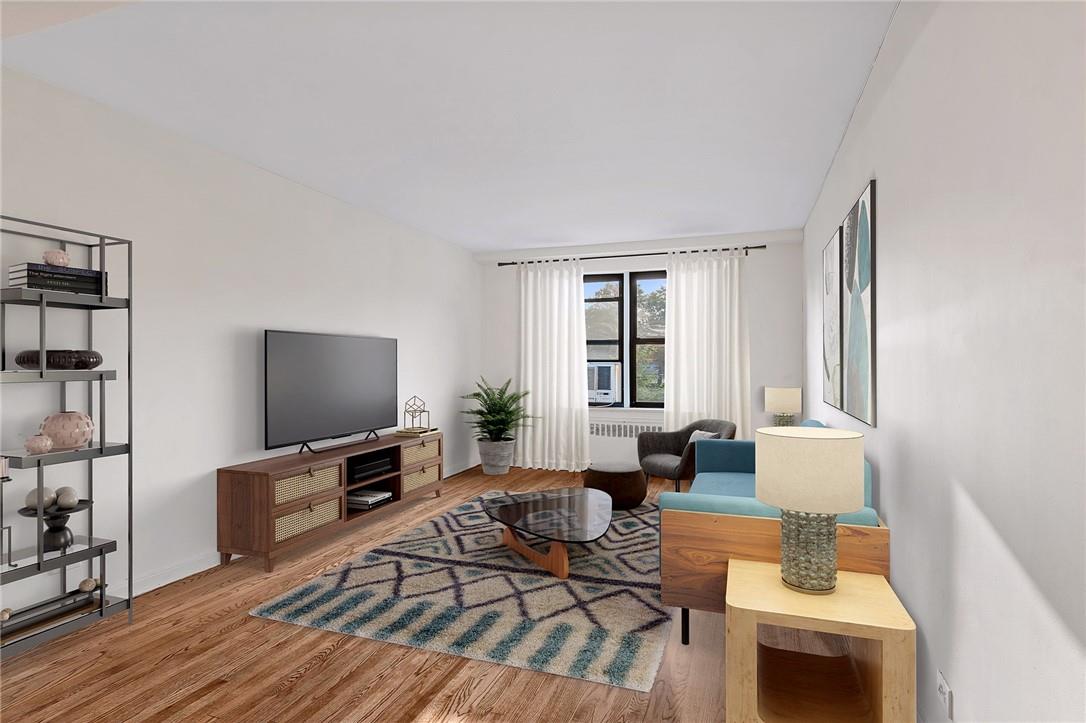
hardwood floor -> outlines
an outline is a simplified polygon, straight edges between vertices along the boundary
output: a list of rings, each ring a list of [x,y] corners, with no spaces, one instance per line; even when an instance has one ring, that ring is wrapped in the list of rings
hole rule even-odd
[[[278,562],[274,573],[264,573],[259,559],[243,558],[189,577],[136,598],[135,621],[130,627],[121,615],[0,664],[0,717],[7,721],[518,721],[723,721],[723,615],[691,611],[691,645],[680,645],[678,611],[655,686],[645,693],[251,617],[247,612],[262,602],[488,489],[524,490],[579,485],[579,474],[516,470],[506,477],[487,477],[475,468],[448,480],[443,497],[424,500],[344,536],[302,548]],[[780,632],[774,643],[812,652],[838,653],[833,639],[803,639]],[[670,486],[656,481],[649,490],[652,498]]]

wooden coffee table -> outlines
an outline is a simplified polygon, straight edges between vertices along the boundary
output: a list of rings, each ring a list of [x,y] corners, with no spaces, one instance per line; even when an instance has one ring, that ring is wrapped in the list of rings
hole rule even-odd
[[[536,565],[563,579],[568,578],[569,570],[567,543],[587,543],[602,537],[610,527],[612,510],[611,497],[601,490],[580,488],[560,488],[549,490],[505,495],[482,500],[482,506],[487,515],[506,526],[503,535],[503,543]],[[524,543],[517,535],[517,531],[551,541],[547,553],[540,553]]]

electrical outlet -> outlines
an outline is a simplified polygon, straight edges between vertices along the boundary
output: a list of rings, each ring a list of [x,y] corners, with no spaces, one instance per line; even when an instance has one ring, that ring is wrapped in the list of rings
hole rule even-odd
[[[953,693],[942,672],[937,669],[937,692],[942,703],[944,711],[948,720],[953,720]]]

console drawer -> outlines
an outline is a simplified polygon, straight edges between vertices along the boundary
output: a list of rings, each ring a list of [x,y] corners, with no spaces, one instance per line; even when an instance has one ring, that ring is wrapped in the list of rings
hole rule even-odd
[[[413,446],[403,448],[402,453],[402,466],[406,467],[433,459],[439,458],[441,454],[440,439],[425,439],[420,443]]]
[[[341,468],[339,464],[318,469],[311,469],[302,473],[279,479],[274,481],[274,504],[279,505],[333,489],[341,485]]]
[[[308,507],[276,518],[274,522],[274,543],[279,543],[328,524],[339,521],[341,517],[341,498],[334,498],[321,503],[312,504]]]
[[[416,489],[432,484],[440,480],[441,476],[441,465],[436,463],[432,465],[425,466],[414,472],[404,475],[402,479],[402,492],[405,496]]]

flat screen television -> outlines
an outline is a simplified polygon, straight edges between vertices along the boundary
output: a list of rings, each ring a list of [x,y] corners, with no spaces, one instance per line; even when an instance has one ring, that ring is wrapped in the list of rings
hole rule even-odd
[[[265,330],[265,448],[270,449],[388,428],[398,425],[397,388],[397,339],[271,330]]]

